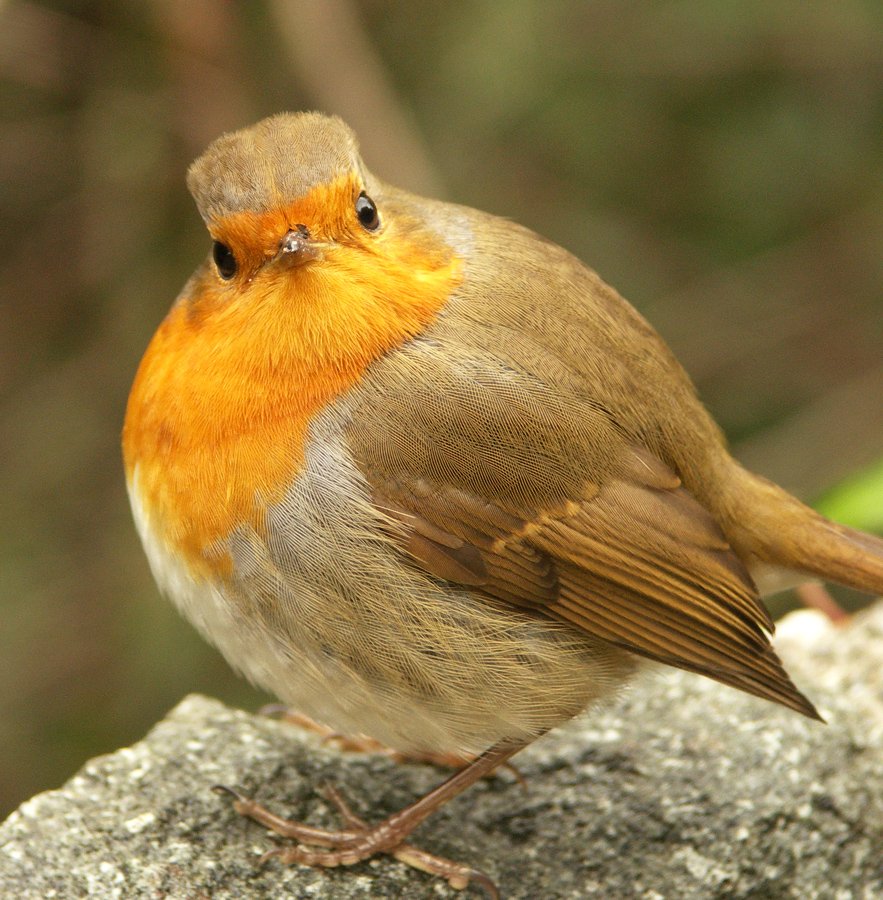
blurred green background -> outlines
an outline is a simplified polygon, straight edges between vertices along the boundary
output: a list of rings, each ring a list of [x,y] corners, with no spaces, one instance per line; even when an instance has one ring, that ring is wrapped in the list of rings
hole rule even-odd
[[[701,2],[387,0],[246,3],[162,0],[48,3],[0,1],[2,215],[5,238],[0,274],[0,813],[72,774],[88,756],[132,742],[185,693],[197,689],[249,707],[261,702],[158,596],[131,524],[119,457],[119,433],[129,384],[147,340],[209,243],[183,184],[187,164],[218,134],[283,109],[317,108],[340,113],[358,130],[369,166],[392,181],[517,219],[575,251],[636,304],[672,344],[745,462],[811,501],[826,496],[839,515],[880,518],[883,388],[883,6],[876,0]]]

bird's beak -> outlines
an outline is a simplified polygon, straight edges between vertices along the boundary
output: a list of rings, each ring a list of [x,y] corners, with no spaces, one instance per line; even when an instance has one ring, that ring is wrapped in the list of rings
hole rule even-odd
[[[322,245],[312,239],[306,226],[299,224],[288,231],[280,241],[277,253],[274,260],[295,266],[300,266],[321,256]]]

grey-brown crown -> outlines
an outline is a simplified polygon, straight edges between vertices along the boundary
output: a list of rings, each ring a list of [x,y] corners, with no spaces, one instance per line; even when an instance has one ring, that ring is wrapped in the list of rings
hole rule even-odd
[[[341,175],[362,169],[355,134],[341,119],[313,112],[300,113],[281,113],[265,119],[250,127],[225,134],[215,140],[188,169],[187,184],[206,223],[240,211],[262,212],[301,197],[318,185],[327,183]]]

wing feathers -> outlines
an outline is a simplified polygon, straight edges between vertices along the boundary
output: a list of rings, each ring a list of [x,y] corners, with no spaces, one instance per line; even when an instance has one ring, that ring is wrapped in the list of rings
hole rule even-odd
[[[587,482],[573,499],[542,509],[514,509],[451,486],[434,485],[425,479],[374,481],[376,504],[404,526],[404,548],[433,576],[471,587],[493,599],[525,608],[571,624],[590,635],[654,660],[693,671],[816,717],[817,713],[791,682],[768,642],[773,625],[741,560],[734,554],[713,517],[690,495],[670,469],[644,449],[628,448],[618,469],[601,484]]]
[[[608,599],[618,594],[622,604],[613,609],[604,608],[597,603],[587,603],[582,593],[587,589],[582,578],[578,592],[572,593],[566,577],[562,577],[562,595],[552,607],[559,617],[592,634],[651,659],[707,676],[760,697],[780,703],[813,718],[821,719],[814,707],[792,683],[770,645],[751,652],[723,643],[716,646],[707,642],[707,634],[695,630],[682,620],[668,621],[651,608],[643,610],[634,596],[626,596],[615,587],[600,585],[598,595]],[[622,608],[630,607],[630,614],[622,616]]]
[[[766,638],[756,617],[748,620],[739,613],[738,607],[743,604],[751,589],[746,585],[740,593],[733,585],[719,586],[716,579],[705,578],[701,585],[685,577],[683,569],[679,569],[662,560],[634,551],[627,556],[599,540],[589,538],[565,526],[554,529],[562,539],[555,542],[556,549],[566,545],[569,549],[561,555],[567,559],[580,564],[582,572],[588,570],[604,577],[608,583],[623,585],[637,595],[651,598],[662,609],[669,608],[679,613],[683,619],[695,619],[708,629],[725,629],[756,646],[765,646]],[[708,602],[711,591],[719,598],[729,600],[728,604]]]

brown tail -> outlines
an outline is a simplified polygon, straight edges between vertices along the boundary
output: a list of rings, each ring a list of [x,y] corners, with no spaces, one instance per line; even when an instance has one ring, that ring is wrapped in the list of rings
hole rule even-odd
[[[773,565],[808,573],[866,592],[883,595],[883,539],[832,522],[804,505],[776,485],[737,466],[732,492],[728,491],[727,504],[733,527],[733,543],[741,552],[746,550],[756,558]]]

